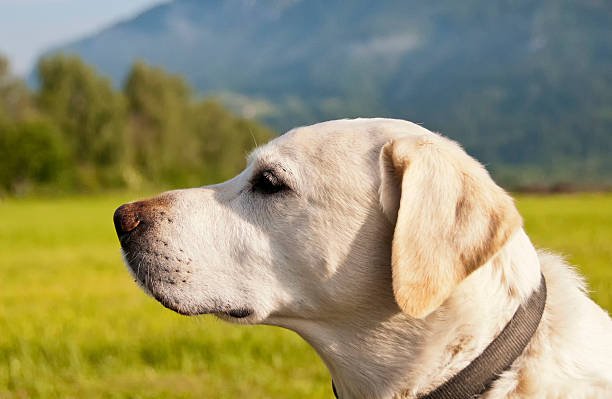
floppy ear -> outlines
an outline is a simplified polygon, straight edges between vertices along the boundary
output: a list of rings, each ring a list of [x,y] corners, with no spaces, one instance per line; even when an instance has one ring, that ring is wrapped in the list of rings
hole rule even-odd
[[[395,300],[405,313],[418,318],[425,317],[443,303],[450,295],[453,289],[473,271],[488,261],[506,242],[514,231],[520,227],[522,222],[510,196],[494,183],[483,166],[466,154],[460,146],[452,141],[432,133],[426,136],[409,137],[393,140],[384,145],[380,155],[381,180],[380,199],[384,213],[395,226],[392,248],[392,275]]]

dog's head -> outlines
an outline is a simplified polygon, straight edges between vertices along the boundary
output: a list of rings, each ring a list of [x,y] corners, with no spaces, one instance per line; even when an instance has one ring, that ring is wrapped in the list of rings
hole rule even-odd
[[[414,317],[424,317],[443,303],[462,280],[492,257],[520,225],[520,218],[510,198],[494,183],[481,165],[470,157],[455,143],[408,122],[379,119],[336,121],[295,129],[257,149],[250,155],[246,169],[234,178],[218,185],[168,192],[154,198],[124,205],[117,209],[114,219],[126,262],[139,283],[165,306],[184,314],[214,313],[225,319],[251,323],[283,324],[284,319],[320,319],[376,308],[382,301],[395,302],[401,310]]]

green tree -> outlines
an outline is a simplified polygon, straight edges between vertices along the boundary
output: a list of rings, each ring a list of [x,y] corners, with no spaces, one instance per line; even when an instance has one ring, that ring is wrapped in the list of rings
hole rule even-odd
[[[148,66],[142,63],[136,63],[126,79],[124,87],[124,94],[128,104],[129,116],[131,157],[136,167],[148,179],[181,181],[189,173],[186,169],[192,166],[196,160],[193,136],[189,130],[189,103],[191,99],[191,92],[183,78],[165,73],[162,69]]]
[[[199,185],[230,177],[243,167],[246,153],[254,146],[254,142],[263,143],[273,136],[271,131],[254,122],[235,117],[218,104],[210,100],[202,101],[194,99],[191,89],[182,77],[169,74],[159,68],[148,66],[143,63],[136,63],[127,78],[124,87],[124,94],[127,101],[129,113],[132,158],[138,170],[149,179],[169,183],[174,186]]]
[[[141,63],[135,64],[124,86],[124,93],[114,90],[110,82],[76,57],[58,55],[42,59],[38,67],[40,90],[32,95],[22,81],[10,74],[7,61],[0,57],[0,193],[22,194],[42,188],[46,191],[71,190],[87,190],[123,186],[139,186],[144,179],[150,187],[175,187],[200,185],[229,178],[243,168],[245,156],[257,143],[262,143],[274,136],[271,131],[252,121],[236,117],[214,100],[198,100],[183,78]]]
[[[34,111],[31,99],[31,95],[26,86],[21,80],[12,75],[8,61],[4,56],[0,54],[0,118],[15,120],[20,120],[25,118]]]
[[[59,132],[52,123],[43,119],[32,119],[27,121],[21,121],[16,123],[0,122],[0,192],[6,192],[16,194],[24,194],[35,186],[43,186],[56,185],[65,171],[67,155],[67,150]]]
[[[53,123],[36,112],[31,95],[24,82],[11,73],[7,59],[0,55],[0,193],[24,194],[33,187],[43,185],[49,185],[63,173],[66,154],[59,132]]]
[[[228,179],[244,168],[246,155],[257,145],[264,144],[275,136],[270,130],[255,122],[242,118],[237,118],[214,100],[210,99],[193,104],[191,111],[191,128],[198,140],[198,157],[201,161],[204,178],[207,182],[216,182]]]
[[[126,157],[125,124],[125,103],[120,93],[114,91],[109,80],[98,75],[93,68],[83,63],[79,58],[60,54],[42,59],[38,67],[40,90],[37,97],[40,109],[57,123],[71,150],[76,169],[77,182],[86,187],[105,186],[125,183],[120,168],[125,163]]]

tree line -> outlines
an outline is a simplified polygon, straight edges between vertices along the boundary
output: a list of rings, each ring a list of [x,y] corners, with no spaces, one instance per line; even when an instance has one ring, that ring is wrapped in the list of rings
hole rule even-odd
[[[257,143],[261,144],[273,137],[275,133],[256,122],[235,116],[214,100],[198,98],[183,78],[141,62],[135,63],[120,89],[114,88],[110,80],[75,56],[59,54],[43,58],[37,66],[38,89],[30,90],[24,81],[11,74],[7,60],[0,56],[0,195],[22,195],[34,192],[84,192],[100,190],[196,186],[227,179],[244,167],[245,156]]]

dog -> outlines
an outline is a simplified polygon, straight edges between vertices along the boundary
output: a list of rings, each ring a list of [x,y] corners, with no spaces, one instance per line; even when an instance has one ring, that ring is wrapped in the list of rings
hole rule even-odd
[[[407,121],[377,118],[332,121],[294,129],[251,152],[245,171],[221,184],[167,192],[153,198],[126,204],[117,209],[113,218],[127,266],[142,288],[166,307],[184,315],[213,314],[231,323],[279,325],[299,333],[317,352],[329,370],[339,399],[461,397],[458,392],[439,397],[434,394],[444,387],[472,390],[467,397],[487,398],[612,398],[612,322],[608,314],[587,297],[583,280],[559,256],[535,249],[522,227],[522,220],[510,196],[492,180],[485,168],[451,140]],[[526,335],[511,357],[507,343],[517,341],[516,334]],[[491,375],[482,379],[469,368],[477,363]],[[466,376],[469,382],[457,383],[457,376]]]

